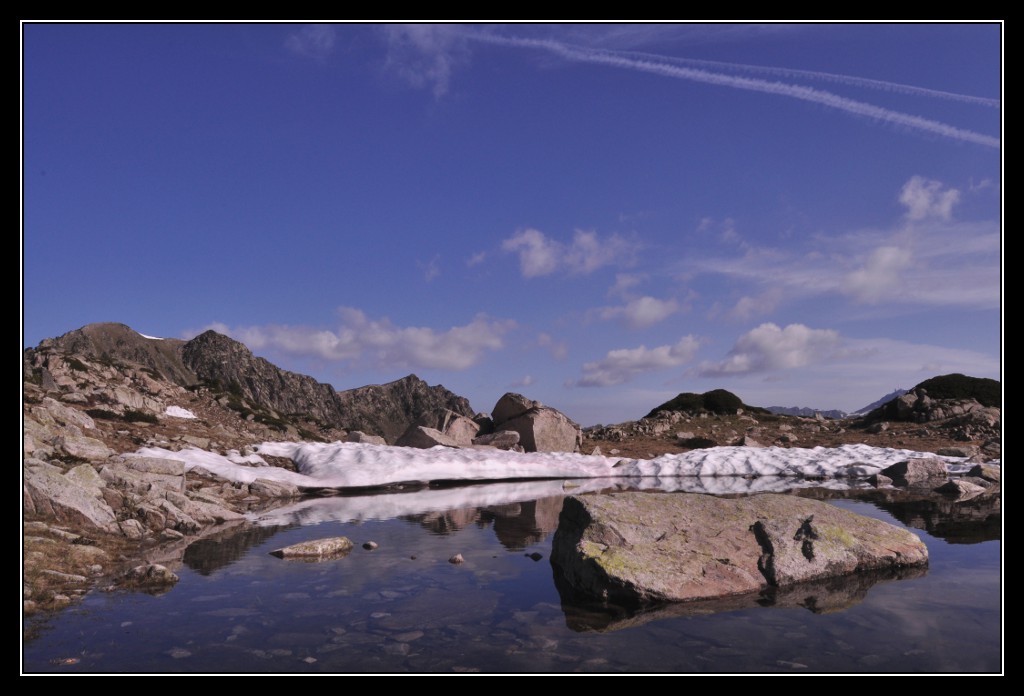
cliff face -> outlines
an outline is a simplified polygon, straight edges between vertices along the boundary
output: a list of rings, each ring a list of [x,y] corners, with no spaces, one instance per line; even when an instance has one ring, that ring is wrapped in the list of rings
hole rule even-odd
[[[277,424],[299,419],[318,422],[326,429],[358,430],[383,437],[391,444],[413,423],[429,412],[447,409],[470,417],[474,413],[467,400],[440,386],[431,386],[413,374],[388,384],[367,386],[341,392],[308,376],[286,371],[253,354],[244,344],[210,330],[190,340],[147,338],[121,323],[91,324],[53,339],[45,339],[37,348],[25,350],[26,371],[35,371],[41,384],[67,389],[92,363],[109,371],[144,371],[144,378],[188,388],[204,385],[244,418],[249,412]],[[146,409],[142,398],[130,407]]]
[[[282,416],[300,415],[332,425],[338,425],[344,418],[334,389],[329,385],[318,382],[311,377],[283,370],[264,359],[256,356],[243,344],[213,331],[207,331],[184,344],[181,349],[181,361],[201,380],[242,398],[255,405],[274,411]]]
[[[335,393],[344,415],[344,427],[349,430],[359,430],[381,435],[391,444],[412,424],[418,421],[421,416],[445,409],[471,418],[474,414],[467,399],[453,393],[440,385],[432,387],[413,374],[383,385],[372,385]]]

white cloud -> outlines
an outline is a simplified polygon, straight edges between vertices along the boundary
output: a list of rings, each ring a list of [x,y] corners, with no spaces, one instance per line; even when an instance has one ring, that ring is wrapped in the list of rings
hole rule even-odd
[[[513,320],[495,320],[480,314],[467,324],[440,331],[427,327],[397,327],[388,318],[370,319],[359,309],[343,307],[338,310],[340,323],[335,331],[304,326],[270,325],[232,328],[220,323],[207,327],[241,341],[254,351],[268,349],[295,356],[316,358],[333,362],[367,362],[382,368],[462,370],[475,365],[487,351],[503,348],[503,335],[517,326]]]
[[[526,278],[549,275],[561,269],[576,274],[589,274],[604,266],[632,263],[638,245],[614,234],[602,240],[594,231],[576,230],[571,244],[567,245],[549,238],[537,229],[527,228],[518,231],[511,237],[503,241],[502,248],[505,252],[518,253],[521,271]]]
[[[336,34],[334,27],[324,24],[313,24],[304,26],[288,35],[285,41],[285,48],[301,56],[322,60],[328,57],[334,49]]]
[[[778,288],[772,288],[756,296],[747,296],[741,297],[727,315],[731,319],[746,321],[755,316],[769,314],[778,306],[782,299],[782,291]]]
[[[518,388],[525,387],[529,386],[533,384],[535,380],[531,375],[525,375],[524,377],[509,384],[508,387],[511,388]]]
[[[642,274],[617,273],[616,276],[616,282],[608,291],[608,296],[614,296],[627,297],[629,289],[641,283],[646,277]]]
[[[429,87],[437,98],[447,93],[454,69],[464,61],[467,53],[465,43],[455,26],[439,24],[395,24],[384,27],[388,42],[388,52],[387,65],[413,86],[419,88]]]
[[[606,320],[616,319],[621,321],[631,328],[646,328],[666,319],[680,309],[679,303],[675,299],[661,300],[647,295],[630,301],[624,305],[615,307],[605,307],[598,311],[600,318]]]
[[[574,384],[585,387],[599,387],[615,385],[625,382],[642,373],[679,366],[692,360],[700,345],[700,340],[689,334],[674,345],[664,345],[649,349],[644,346],[630,349],[622,349],[609,351],[604,359],[584,364],[581,378]]]
[[[960,201],[960,193],[957,189],[944,188],[941,182],[914,175],[902,188],[899,200],[907,209],[906,216],[908,220],[917,221],[932,218],[936,218],[947,221],[951,219],[953,206]]]
[[[911,250],[892,246],[882,246],[873,251],[862,268],[857,269],[846,276],[843,286],[844,293],[854,296],[858,301],[872,304],[894,295],[903,283],[903,274],[912,262]]]
[[[472,254],[466,261],[467,267],[472,267],[478,265],[483,262],[486,258],[486,252],[483,251]]]
[[[837,331],[825,329],[813,329],[801,324],[791,324],[783,328],[771,323],[765,323],[741,336],[726,359],[717,363],[703,362],[697,373],[702,376],[715,376],[759,372],[800,367],[819,362],[836,356],[840,348],[840,338]]]
[[[559,258],[563,255],[561,245],[549,239],[539,230],[528,228],[517,232],[511,237],[503,242],[502,247],[504,251],[518,253],[522,275],[527,278],[551,274],[559,267]]]
[[[539,333],[536,344],[547,349],[555,359],[562,360],[567,356],[568,350],[568,344],[564,341],[556,341],[553,337],[546,333]]]
[[[771,291],[790,301],[835,294],[849,297],[858,303],[942,307],[998,308],[1000,304],[999,269],[1001,235],[998,221],[958,222],[931,218],[926,238],[917,239],[921,232],[902,226],[888,230],[863,230],[833,237],[818,236],[810,240],[807,248],[790,250],[750,246],[734,257],[704,255],[688,259],[678,275],[691,281],[701,274],[723,275],[733,282],[753,285],[745,294],[753,298],[768,298]],[[745,302],[732,310],[738,314],[756,308],[757,303]]]
[[[428,262],[417,261],[417,265],[423,272],[424,278],[428,283],[439,276],[441,272],[439,264],[440,256],[435,254]]]

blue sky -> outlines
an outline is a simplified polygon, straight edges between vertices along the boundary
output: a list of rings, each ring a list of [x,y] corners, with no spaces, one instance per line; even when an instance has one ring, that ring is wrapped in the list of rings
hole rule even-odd
[[[58,24],[23,23],[23,345],[29,346],[94,321],[120,321],[147,335],[186,338],[213,327],[244,342],[258,355],[343,389],[416,375],[468,397],[475,409],[487,411],[504,391],[518,391],[558,408],[585,425],[635,419],[679,392],[728,388],[749,404],[854,409],[934,375],[955,372],[999,379],[1001,355],[1001,24],[540,25]]]

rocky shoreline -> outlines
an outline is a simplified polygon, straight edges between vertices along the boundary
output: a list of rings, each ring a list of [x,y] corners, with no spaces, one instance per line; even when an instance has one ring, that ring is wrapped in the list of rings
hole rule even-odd
[[[370,433],[327,422],[316,414],[328,406],[309,406],[316,385],[255,358],[238,344],[208,337],[192,345],[191,363],[181,361],[186,342],[145,338],[120,325],[95,325],[26,351],[23,369],[23,607],[25,615],[62,608],[95,587],[130,587],[156,592],[174,583],[174,570],[189,544],[249,525],[251,514],[286,505],[304,495],[322,495],[333,491],[300,488],[259,474],[264,467],[294,470],[296,464],[286,457],[254,456],[255,447],[265,442],[389,442],[408,436],[408,446],[451,446],[591,452],[642,459],[716,445],[807,447],[862,443],[966,457],[980,464],[1000,455],[999,410],[964,401],[930,400],[918,392],[903,399],[909,421],[837,421],[745,412],[719,413],[667,411],[629,423],[581,429],[561,413],[516,394],[501,397],[492,414],[470,416],[451,393],[410,376],[390,385],[362,389],[358,420]],[[227,479],[197,465],[187,469],[181,461],[136,455],[144,446],[173,451],[192,448],[224,455],[253,470],[248,483]],[[998,465],[950,483],[944,499],[997,498],[999,494]],[[255,365],[253,374],[218,367],[213,355],[233,355],[239,365]],[[400,436],[394,427],[373,431],[375,421],[407,422]],[[271,405],[306,408],[303,412],[282,412]],[[273,393],[273,382],[292,396]],[[198,379],[194,369],[205,370],[206,378]]]

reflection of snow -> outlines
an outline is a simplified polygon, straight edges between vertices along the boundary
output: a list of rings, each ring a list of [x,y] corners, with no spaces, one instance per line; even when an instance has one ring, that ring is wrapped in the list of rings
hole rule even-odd
[[[303,488],[384,486],[403,482],[504,480],[511,479],[577,479],[610,478],[642,488],[720,493],[794,488],[794,479],[824,478],[834,480],[814,483],[831,487],[845,487],[846,480],[867,477],[890,465],[912,458],[937,456],[906,450],[855,445],[810,449],[719,447],[665,455],[647,461],[568,453],[516,453],[488,448],[444,448],[421,449],[356,443],[312,443],[278,442],[259,445],[258,453],[292,459],[301,473],[267,466],[258,455],[240,456],[235,451],[226,456],[193,448],[174,452],[158,448],[143,448],[138,455],[182,460],[188,468],[199,466],[228,479],[247,483],[259,478],[288,482]],[[967,469],[962,458],[942,457],[953,474]],[[763,481],[759,477],[782,477],[787,480]]]
[[[172,417],[188,419],[195,419],[198,417],[191,411],[181,407],[172,405],[167,407],[165,411],[165,415]]]

